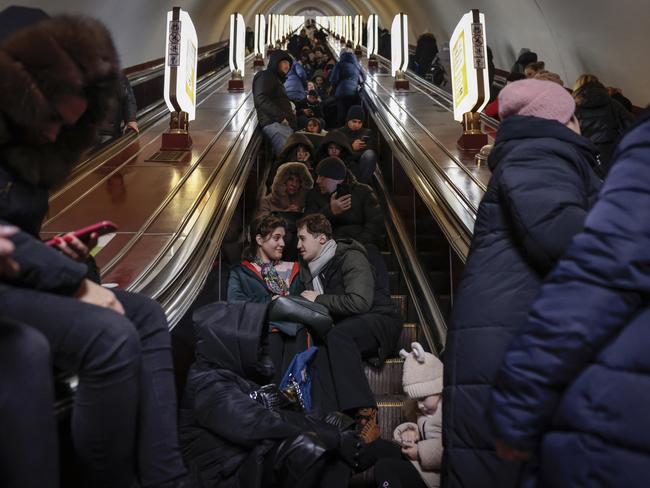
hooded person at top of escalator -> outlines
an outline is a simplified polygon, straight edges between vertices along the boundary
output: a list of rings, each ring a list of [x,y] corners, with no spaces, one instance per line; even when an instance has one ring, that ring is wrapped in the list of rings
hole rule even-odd
[[[254,76],[252,89],[258,120],[265,136],[272,145],[275,156],[280,154],[286,140],[297,127],[297,120],[291,103],[284,86],[285,81],[293,62],[291,55],[287,51],[276,50],[271,55],[266,69],[259,72]]]
[[[331,426],[280,406],[274,402],[284,398],[273,384],[263,388],[274,373],[274,366],[268,354],[268,327],[266,321],[267,305],[247,302],[229,303],[219,302],[199,309],[193,316],[197,338],[196,349],[196,361],[190,369],[180,412],[180,435],[182,450],[197,486],[228,488],[255,488],[263,486],[318,486],[313,482],[314,476],[323,473],[323,457],[328,449],[336,448],[339,441],[338,430]],[[345,486],[345,480],[339,480],[338,486]],[[350,474],[343,471],[343,478]]]

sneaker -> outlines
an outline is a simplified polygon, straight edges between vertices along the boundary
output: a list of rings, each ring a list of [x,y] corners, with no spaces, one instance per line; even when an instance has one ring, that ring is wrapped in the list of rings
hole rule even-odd
[[[359,437],[364,443],[369,444],[379,439],[381,435],[380,428],[378,424],[378,410],[375,408],[363,408],[358,410],[355,420],[359,434]]]

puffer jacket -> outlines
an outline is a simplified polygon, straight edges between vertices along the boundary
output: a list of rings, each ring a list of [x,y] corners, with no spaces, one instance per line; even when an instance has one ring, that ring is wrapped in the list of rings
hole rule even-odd
[[[300,62],[294,62],[287,76],[284,86],[288,97],[293,101],[300,101],[306,98],[307,74],[304,68]]]
[[[301,213],[304,208],[308,192],[312,189],[314,182],[305,164],[298,162],[289,162],[281,165],[278,169],[273,181],[270,194],[263,197],[260,204],[259,213],[282,212],[288,212],[289,205],[297,205]],[[300,188],[297,194],[293,196],[287,195],[285,189],[285,183],[289,175],[298,175],[301,181]]]
[[[271,55],[266,69],[256,73],[253,79],[253,97],[259,123],[262,128],[273,123],[280,123],[285,119],[288,121],[291,127],[296,128],[296,118],[291,106],[291,103],[284,87],[285,76],[278,72],[278,63],[284,59],[293,64],[293,60],[287,51],[276,50]]]
[[[331,85],[335,87],[334,95],[338,97],[347,97],[356,95],[358,91],[359,85],[365,81],[365,76],[356,58],[356,55],[351,51],[346,51],[341,54],[339,61],[337,62],[329,76],[329,81]]]
[[[583,232],[578,235],[543,287],[522,330],[508,348],[493,397],[492,414],[498,436],[511,446],[532,452],[539,469],[532,471],[528,486],[542,488],[615,487],[640,488],[648,486],[647,468],[650,463],[650,355],[647,350],[650,339],[650,268],[649,264],[650,230],[650,112],[646,112],[639,124],[626,135],[614,155],[615,162],[594,208],[588,215]]]
[[[307,195],[305,207],[305,214],[318,213],[324,214],[331,223],[335,239],[354,239],[365,245],[371,244],[380,245],[385,232],[383,213],[373,189],[369,186],[358,182],[349,171],[346,179],[350,187],[352,199],[352,205],[349,210],[339,215],[333,215],[330,205],[331,194],[322,194],[318,188],[314,187]]]
[[[373,332],[379,343],[378,355],[380,362],[393,353],[401,331],[401,320],[394,306],[386,283],[376,279],[375,270],[369,261],[366,249],[359,243],[351,239],[336,239],[337,247],[334,257],[324,266],[319,275],[324,292],[314,300],[327,308],[335,322],[351,316],[366,316],[373,313]],[[307,289],[313,290],[313,279],[307,265],[302,265],[300,272],[301,279]]]
[[[611,155],[617,143],[625,131],[630,128],[634,121],[633,115],[626,110],[620,103],[610,97],[605,86],[598,82],[590,82],[582,86],[574,95],[576,102],[576,116],[579,120],[582,134],[593,142],[599,150],[605,173],[609,170]]]
[[[377,137],[372,129],[363,127],[356,131],[353,131],[346,125],[337,130],[347,137],[347,139],[350,146],[352,158],[357,161],[359,160],[363,153],[367,150],[377,151]],[[352,148],[352,144],[355,140],[364,138],[362,137],[366,137],[366,145],[365,149],[358,151],[354,151]]]
[[[597,197],[601,183],[591,168],[597,151],[591,142],[558,122],[534,117],[511,116],[502,122],[488,162],[493,174],[479,208],[468,259],[456,293],[444,355],[443,428],[444,458],[441,484],[446,487],[483,488],[507,488],[516,486],[521,465],[499,459],[494,449],[494,438],[487,413],[491,391],[498,369],[511,338],[525,322],[527,313],[545,277],[558,261],[576,234],[582,230],[585,217]]]
[[[300,430],[282,418],[279,413],[267,409],[250,397],[251,392],[259,389],[261,385],[250,379],[259,377],[262,381],[272,375],[272,368],[265,370],[259,362],[262,330],[265,326],[266,304],[240,303],[214,303],[195,312],[194,319],[197,339],[196,350],[197,359],[190,369],[179,416],[179,429],[181,448],[185,459],[198,485],[207,488],[255,488],[263,486],[263,458],[278,441],[299,434]]]

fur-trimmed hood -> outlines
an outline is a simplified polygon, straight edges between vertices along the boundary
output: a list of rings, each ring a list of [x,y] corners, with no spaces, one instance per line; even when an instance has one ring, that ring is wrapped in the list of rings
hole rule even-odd
[[[307,194],[314,187],[314,181],[306,165],[300,162],[288,162],[279,166],[273,181],[270,194],[266,196],[260,210],[264,212],[281,211],[285,211],[292,204],[297,204],[303,209]],[[299,192],[294,196],[290,198],[285,191],[285,182],[290,175],[296,175],[300,177],[301,185]]]
[[[119,61],[110,33],[102,23],[91,18],[74,16],[61,16],[40,22],[17,32],[0,45],[0,162],[18,177],[32,185],[48,189],[64,181],[72,167],[95,141],[95,130],[109,112],[117,89]],[[53,123],[61,120],[63,113],[74,98],[86,101],[87,106],[81,117],[72,125],[63,125],[54,142],[45,142],[42,136]]]

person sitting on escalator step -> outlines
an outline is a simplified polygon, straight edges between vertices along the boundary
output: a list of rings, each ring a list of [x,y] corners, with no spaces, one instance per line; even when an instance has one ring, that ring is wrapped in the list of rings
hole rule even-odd
[[[361,183],[367,184],[371,184],[373,174],[377,164],[376,137],[373,130],[364,127],[365,113],[361,105],[354,105],[349,108],[346,118],[346,125],[337,130],[344,134],[347,138],[349,145],[352,150],[351,156],[356,163],[357,172],[355,175]]]
[[[298,249],[302,259],[300,271],[301,278],[307,289],[301,294],[306,299],[325,306],[336,324],[326,335],[325,344],[333,384],[330,396],[336,400],[338,409],[356,417],[361,439],[368,444],[381,436],[377,417],[377,405],[364,372],[363,359],[378,359],[380,365],[394,350],[401,331],[401,320],[394,307],[388,291],[375,277],[374,269],[368,260],[365,248],[353,239],[333,239],[332,226],[323,214],[311,214],[298,221]]]

